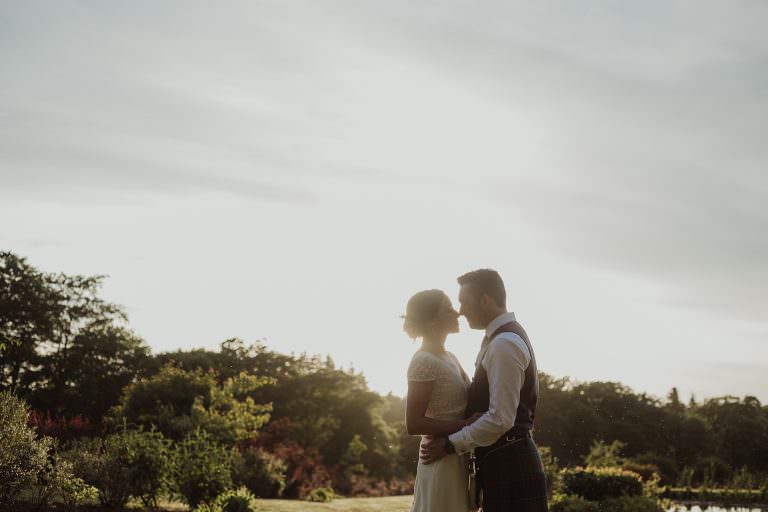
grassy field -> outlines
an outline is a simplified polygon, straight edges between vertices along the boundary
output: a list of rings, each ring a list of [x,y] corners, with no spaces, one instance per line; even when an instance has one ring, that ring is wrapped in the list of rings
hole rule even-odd
[[[265,512],[382,512],[407,512],[410,508],[412,496],[395,496],[397,497],[374,498],[348,498],[336,499],[329,503],[315,503],[293,500],[257,500],[260,508]]]

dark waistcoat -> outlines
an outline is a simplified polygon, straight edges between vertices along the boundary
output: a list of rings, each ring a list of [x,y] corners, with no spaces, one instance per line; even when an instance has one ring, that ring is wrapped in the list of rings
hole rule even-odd
[[[530,352],[531,360],[525,371],[524,381],[520,393],[520,401],[517,408],[515,422],[512,431],[518,432],[524,430],[529,430],[533,428],[535,412],[538,399],[539,387],[535,355],[527,335],[522,327],[516,320],[498,328],[490,337],[490,342],[500,333],[508,332],[518,335],[524,342]],[[480,361],[477,366],[468,394],[468,403],[466,413],[467,418],[477,412],[486,412],[489,407],[490,392],[487,372]]]

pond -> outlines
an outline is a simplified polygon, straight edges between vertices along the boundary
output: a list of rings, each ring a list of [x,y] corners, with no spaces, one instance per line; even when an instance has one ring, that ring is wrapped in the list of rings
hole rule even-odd
[[[708,506],[692,506],[688,507],[680,505],[677,505],[668,510],[671,512],[768,512],[768,509],[757,507],[730,507]]]

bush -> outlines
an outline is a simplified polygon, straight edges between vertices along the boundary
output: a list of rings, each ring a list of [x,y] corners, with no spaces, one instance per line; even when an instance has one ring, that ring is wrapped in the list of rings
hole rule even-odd
[[[608,498],[627,496],[642,496],[644,488],[640,476],[635,473],[615,468],[576,467],[566,469],[561,472],[563,485],[565,493],[571,495],[576,495],[591,501],[598,501]]]
[[[100,448],[98,444],[91,444],[90,448],[96,448],[100,451],[89,453],[86,457],[95,464],[90,470],[91,483],[99,490],[99,500],[103,506],[117,508],[124,506],[128,501],[131,495],[130,476],[130,469],[125,462],[125,448],[119,437],[111,436],[102,441]]]
[[[632,472],[638,474],[645,483],[659,477],[660,471],[656,465],[650,464],[642,464],[629,460],[623,463],[621,467],[623,470]]]
[[[80,477],[72,476],[73,477],[62,482],[59,491],[59,495],[66,509],[73,510],[79,505],[98,499],[98,490],[94,487],[85,483]]]
[[[307,495],[305,499],[312,502],[324,502],[322,503],[330,502],[337,497],[333,489],[328,487],[319,487],[311,490]]]
[[[96,498],[98,494],[96,489],[86,484],[79,478],[74,475],[72,463],[64,459],[58,454],[50,454],[45,467],[38,473],[31,497],[32,503],[39,509],[46,509],[55,497],[62,501],[70,508],[90,498]]]
[[[247,447],[260,447],[282,460],[287,465],[286,476],[286,486],[282,495],[287,498],[305,498],[312,489],[331,486],[331,470],[325,466],[319,453],[311,448],[306,448],[291,439],[292,425],[289,419],[284,418],[272,422],[261,431],[257,437],[243,443]]]
[[[174,463],[169,441],[165,439],[161,433],[154,431],[145,432],[141,431],[126,431],[107,438],[107,445],[108,462],[124,468],[127,476],[128,492],[130,496],[140,499],[145,507],[156,508],[159,497],[169,491],[173,480],[173,467]]]
[[[665,510],[661,505],[657,499],[639,496],[626,496],[615,498],[609,498],[600,502],[599,507],[600,512],[664,512]]]
[[[73,465],[75,474],[98,489],[100,502],[107,507],[119,507],[125,505],[131,496],[140,499],[146,507],[156,507],[158,498],[169,492],[173,483],[173,473],[174,463],[170,443],[159,432],[125,431],[109,436],[105,439],[80,439],[72,442],[69,449],[61,455]]]
[[[185,501],[193,508],[203,503],[210,503],[220,494],[230,488],[232,484],[231,469],[232,456],[230,451],[214,442],[209,434],[199,429],[186,437],[182,442],[177,445],[176,454],[177,465],[176,470],[176,481],[177,489]]]
[[[549,508],[550,512],[600,512],[600,509],[597,503],[585,500],[586,499],[576,496],[568,496],[560,494],[561,495],[555,495]]]
[[[221,512],[257,512],[257,506],[254,495],[244,488],[239,488],[241,489],[227,491],[216,498],[214,505],[220,508]]]
[[[8,506],[14,503],[20,492],[34,483],[39,475],[44,471],[48,462],[48,455],[52,447],[52,439],[45,437],[38,439],[34,428],[28,426],[29,409],[26,403],[9,392],[0,392],[0,448],[0,505]]]
[[[286,476],[287,466],[283,460],[259,447],[250,446],[237,453],[233,463],[233,478],[236,484],[245,487],[260,498],[275,498],[280,497],[286,486]]]
[[[673,458],[655,454],[650,452],[647,452],[632,458],[632,461],[638,464],[645,465],[652,465],[659,469],[660,483],[663,485],[674,485],[678,480],[680,473],[677,463]]]

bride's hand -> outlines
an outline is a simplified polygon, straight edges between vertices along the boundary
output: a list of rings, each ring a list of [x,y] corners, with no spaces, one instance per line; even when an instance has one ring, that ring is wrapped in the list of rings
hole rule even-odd
[[[470,425],[479,419],[485,413],[476,412],[478,413],[475,413],[469,418],[465,420],[465,426],[469,426]]]

